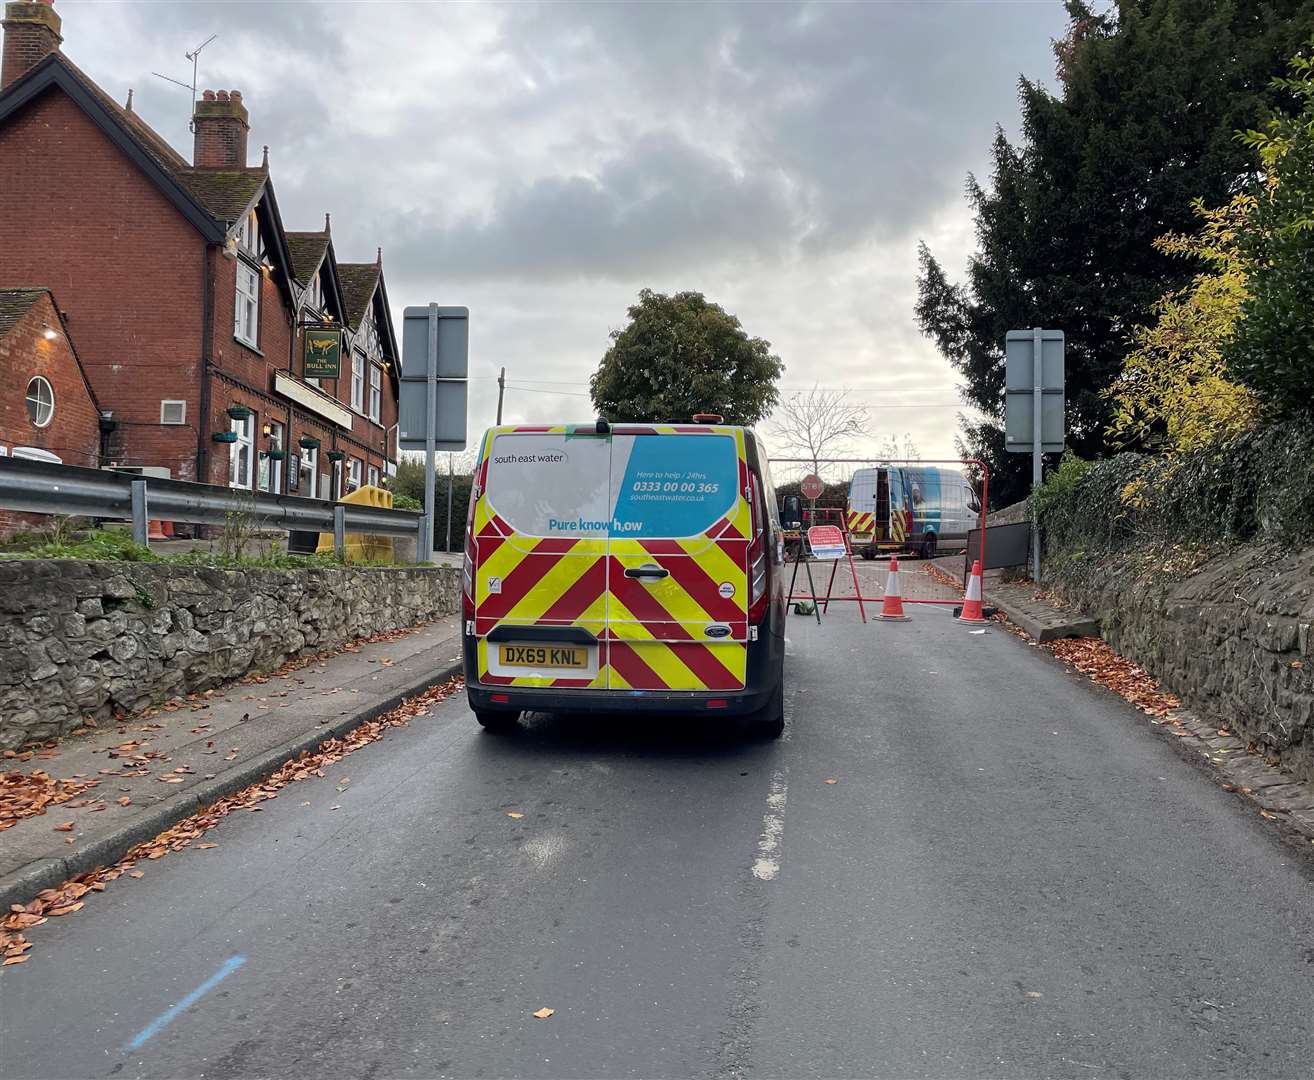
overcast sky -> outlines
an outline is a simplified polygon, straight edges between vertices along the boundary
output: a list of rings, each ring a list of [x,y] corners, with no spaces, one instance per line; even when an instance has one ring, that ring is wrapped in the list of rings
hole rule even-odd
[[[853,401],[868,407],[873,444],[907,432],[925,456],[952,455],[959,409],[954,373],[917,331],[913,315],[917,241],[924,238],[949,269],[959,272],[972,246],[971,220],[961,191],[968,171],[986,174],[994,124],[1017,136],[1019,74],[1053,83],[1051,40],[1065,28],[1060,0],[1028,2],[459,4],[371,2],[132,2],[55,0],[64,21],[65,52],[120,100],[134,87],[136,110],[190,157],[189,93],[151,76],[153,70],[191,81],[184,52],[216,33],[200,60],[200,87],[240,89],[251,114],[251,164],[267,142],[280,206],[288,229],[315,229],[331,210],[336,251],[342,261],[369,261],[380,244],[394,310],[432,300],[471,308],[471,434],[493,422],[498,366],[507,367],[506,421],[589,420],[586,382],[640,288],[698,290],[739,316],[750,334],[767,338],[787,365],[782,388],[851,387]]]

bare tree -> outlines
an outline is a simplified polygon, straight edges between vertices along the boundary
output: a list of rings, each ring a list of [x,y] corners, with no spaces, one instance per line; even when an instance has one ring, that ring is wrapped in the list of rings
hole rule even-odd
[[[912,461],[919,460],[921,455],[917,445],[912,439],[910,433],[905,432],[901,437],[894,435],[887,436],[879,445],[879,452],[882,459],[893,461]]]
[[[789,456],[806,457],[812,463],[812,471],[819,474],[821,461],[826,458],[850,456],[856,440],[867,434],[868,425],[866,408],[849,403],[847,392],[840,390],[822,390],[815,384],[811,390],[792,394],[782,402],[772,417],[772,440]]]

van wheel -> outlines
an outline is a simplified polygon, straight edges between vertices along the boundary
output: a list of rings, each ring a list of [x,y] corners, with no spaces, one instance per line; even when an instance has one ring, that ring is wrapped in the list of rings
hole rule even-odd
[[[479,724],[488,732],[494,734],[505,734],[515,730],[518,725],[520,712],[512,711],[473,709],[474,715]]]
[[[784,732],[784,709],[783,676],[766,706],[754,714],[751,719],[751,731],[756,737],[769,740],[778,739]]]

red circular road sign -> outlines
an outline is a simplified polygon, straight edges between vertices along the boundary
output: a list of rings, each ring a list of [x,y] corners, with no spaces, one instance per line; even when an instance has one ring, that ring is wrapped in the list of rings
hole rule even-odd
[[[800,488],[802,495],[810,500],[815,500],[823,495],[826,487],[820,477],[815,474],[809,474],[801,482]]]

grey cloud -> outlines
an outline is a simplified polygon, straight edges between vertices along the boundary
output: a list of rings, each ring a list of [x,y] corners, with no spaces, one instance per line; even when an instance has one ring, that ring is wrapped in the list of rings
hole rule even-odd
[[[789,241],[796,231],[788,194],[773,176],[738,176],[730,166],[670,135],[639,137],[593,176],[549,176],[501,189],[486,220],[443,223],[440,209],[425,221],[409,224],[410,237],[389,255],[409,266],[426,265],[456,268],[464,275],[496,274],[526,276],[569,274],[630,278],[637,272],[651,272],[718,257],[728,252],[767,254]]]
[[[960,191],[965,172],[985,166],[993,124],[1016,129],[1016,77],[1051,75],[1049,41],[1066,23],[1061,3],[579,3],[470,5],[367,3],[80,3],[59,0],[68,54],[118,97],[134,86],[138,110],[181,150],[189,151],[186,94],[150,77],[151,70],[190,75],[181,53],[216,31],[219,39],[203,55],[201,85],[242,88],[252,114],[252,156],[269,143],[281,209],[289,229],[317,228],[329,209],[340,259],[368,260],[381,243],[393,303],[469,303],[475,314],[471,429],[491,419],[498,365],[579,393],[639,286],[698,288],[742,316],[749,331],[776,341],[794,384],[821,372],[828,384],[938,385],[954,378],[912,324],[910,297],[916,235],[949,235],[964,252],[971,239]],[[587,417],[588,399],[525,391],[508,397],[509,418]],[[927,447],[949,450],[954,408],[906,423]]]

